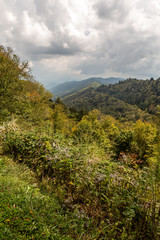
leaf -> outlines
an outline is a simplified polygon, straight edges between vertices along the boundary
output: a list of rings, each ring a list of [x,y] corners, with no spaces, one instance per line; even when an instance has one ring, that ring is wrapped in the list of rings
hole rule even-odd
[[[8,219],[4,220],[7,222],[10,222],[10,220]]]

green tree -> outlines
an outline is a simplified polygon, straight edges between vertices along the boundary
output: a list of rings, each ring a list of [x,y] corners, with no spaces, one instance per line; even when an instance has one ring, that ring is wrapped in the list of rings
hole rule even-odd
[[[88,113],[88,115],[85,115],[82,119],[77,125],[74,130],[74,135],[77,140],[82,143],[93,143],[93,142],[102,147],[106,149],[109,149],[110,147],[110,141],[107,134],[105,132],[100,123],[100,121],[102,114],[99,110],[93,110]]]
[[[118,130],[117,124],[118,120],[117,122],[112,116],[106,115],[108,116],[103,116],[100,121],[102,127],[105,132],[108,136],[110,140],[114,140],[118,134],[119,132],[119,128]]]
[[[138,154],[139,158],[145,161],[151,157],[152,156],[153,156],[157,147],[156,141],[157,131],[157,127],[152,124],[147,122],[143,122],[140,120],[139,120],[135,123],[133,131],[133,138],[132,151],[136,152]]]
[[[28,62],[21,62],[19,57],[13,53],[12,49],[10,48],[5,49],[3,46],[0,46],[0,122],[12,117],[13,114],[36,123],[44,119],[49,117],[51,110],[50,112],[49,100],[52,96],[52,94],[45,90],[45,88],[39,83],[35,81],[31,73]]]
[[[118,157],[121,152],[127,152],[131,151],[131,147],[133,136],[132,132],[129,130],[121,130],[120,132],[115,139],[116,154],[117,156]]]
[[[69,120],[67,116],[65,110],[66,112],[66,110],[63,105],[59,104],[55,104],[53,111],[52,118],[53,116],[53,125],[54,131],[55,133],[60,132],[60,133],[69,134],[71,130],[72,126],[72,121]]]
[[[12,113],[16,112],[17,104],[19,100],[19,95],[22,89],[22,85],[20,80],[30,80],[30,82],[33,78],[30,71],[28,64],[28,62],[21,62],[19,57],[13,53],[12,49],[10,48],[5,49],[3,46],[0,46],[0,100],[1,104],[0,106],[1,118],[6,117]]]

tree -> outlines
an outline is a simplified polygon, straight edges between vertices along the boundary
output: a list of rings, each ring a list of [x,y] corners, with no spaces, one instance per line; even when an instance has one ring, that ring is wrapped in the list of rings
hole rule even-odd
[[[86,114],[79,123],[78,123],[73,132],[76,140],[81,143],[87,143],[85,144],[95,143],[100,146],[106,149],[109,149],[110,147],[110,141],[107,134],[105,132],[100,123],[100,120],[102,116],[102,113],[98,110],[95,109],[95,110],[89,112],[87,116]]]
[[[131,149],[131,145],[133,137],[133,135],[131,131],[127,130],[121,130],[120,132],[115,139],[116,154],[117,156],[118,157],[121,152],[129,152]]]
[[[10,48],[5,49],[3,46],[0,46],[0,121],[3,121],[11,117],[12,114],[17,115],[22,118],[29,119],[32,121],[40,121],[41,118],[46,118],[47,114],[45,115],[45,111],[49,113],[49,100],[52,96],[52,94],[45,90],[45,88],[39,83],[35,81],[31,73],[28,62],[21,62],[19,57],[13,53],[12,49]]]
[[[16,55],[15,55],[10,47],[6,49],[2,46],[0,46],[0,102],[0,106],[1,118],[2,118],[15,112],[17,107],[16,104],[18,101],[18,97],[23,88],[20,80],[30,80],[30,82],[33,78],[30,72],[29,65],[28,67],[28,62],[20,62],[20,58]]]
[[[139,158],[145,161],[151,157],[154,153],[157,147],[156,143],[157,129],[155,125],[145,122],[140,121],[142,120],[138,120],[135,124],[133,131],[133,139],[132,150],[138,154]]]
[[[54,106],[53,113],[52,118],[53,116],[53,128],[55,133],[60,133],[69,134],[70,131],[72,127],[72,121],[68,119],[66,112],[66,107],[61,104],[55,104]]]

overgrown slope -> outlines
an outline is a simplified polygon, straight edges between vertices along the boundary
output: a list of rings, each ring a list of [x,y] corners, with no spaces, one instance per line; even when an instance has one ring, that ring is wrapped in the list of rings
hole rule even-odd
[[[34,175],[26,166],[17,164],[11,158],[3,157],[1,155],[0,162],[0,239],[5,240],[15,239],[13,240],[21,239],[25,240],[34,239],[53,239],[64,240],[79,239],[82,233],[83,229],[83,225],[86,221],[82,222],[74,213],[70,213],[63,208],[53,194],[42,193],[37,180]]]
[[[86,89],[70,96],[70,103],[77,104],[79,108],[85,107],[89,109],[97,108],[116,117],[106,115],[97,109],[87,112],[82,109],[67,108],[60,98],[53,103],[48,92],[38,83],[34,81],[28,71],[26,77],[18,73],[23,73],[23,65],[10,49],[0,47],[0,98],[1,102],[0,109],[0,151],[2,155],[0,162],[0,239],[50,239],[111,240],[127,239],[134,240],[158,240],[160,235],[160,132],[158,122],[153,122],[148,113],[143,111],[136,106],[127,103],[128,90],[127,86],[133,83],[139,84],[138,80],[132,81],[127,81],[127,85],[122,83],[112,86]],[[147,89],[155,81],[146,82]],[[121,95],[117,92],[121,85]]]

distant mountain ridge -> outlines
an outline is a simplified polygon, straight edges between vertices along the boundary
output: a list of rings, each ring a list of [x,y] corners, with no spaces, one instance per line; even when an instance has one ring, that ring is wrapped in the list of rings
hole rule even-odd
[[[106,85],[118,83],[120,81],[126,80],[123,78],[118,78],[114,77],[106,78],[97,77],[93,77],[91,78],[79,81],[67,81],[57,86],[50,89],[50,91],[54,96],[54,98],[60,97],[64,97],[65,96],[86,88],[91,87],[92,87],[96,88],[103,84]]]
[[[126,119],[129,120],[134,121],[139,119],[148,120],[159,113],[160,105],[160,78],[156,80],[152,79],[148,80],[128,79],[115,84],[109,85],[101,85],[97,88],[90,87],[66,96],[61,99],[68,107],[75,107],[77,110],[82,108],[88,111],[95,109],[99,109],[102,113],[112,115],[112,116],[122,120]]]

